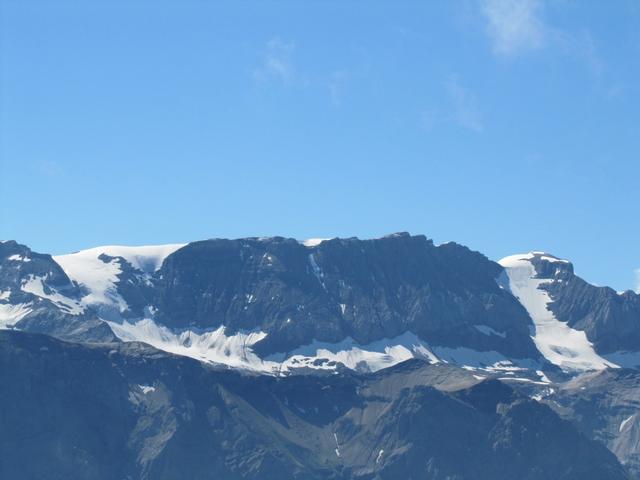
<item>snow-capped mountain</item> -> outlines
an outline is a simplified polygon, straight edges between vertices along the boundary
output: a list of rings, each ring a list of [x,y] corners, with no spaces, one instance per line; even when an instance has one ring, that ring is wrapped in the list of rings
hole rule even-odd
[[[207,241],[147,247],[106,246],[53,257],[36,253],[14,242],[0,243],[0,323],[2,327],[49,334],[76,341],[142,341],[159,349],[205,361],[272,374],[283,374],[299,368],[375,371],[414,358],[518,376],[532,374],[535,381],[544,381],[546,371],[572,372],[634,366],[640,363],[640,296],[631,292],[619,294],[610,289],[592,286],[574,275],[571,263],[541,252],[506,257],[497,263],[454,242],[436,246],[423,236],[396,234],[378,239],[315,239],[302,242],[278,237]]]
[[[17,448],[0,449],[0,477],[14,478],[32,454],[41,457],[56,478],[68,478],[76,468],[92,468],[98,478],[175,478],[173,464],[181,463],[180,476],[210,478],[201,472],[224,472],[220,478],[363,478],[512,478],[621,479],[640,474],[640,443],[638,439],[640,340],[640,295],[594,286],[575,276],[571,262],[540,251],[510,256],[496,262],[453,242],[437,246],[427,238],[402,233],[371,240],[333,238],[302,241],[283,238],[216,239],[182,244],[145,247],[106,246],[52,257],[11,241],[0,242],[0,331],[0,381],[11,394],[0,396],[0,440]],[[103,431],[104,421],[115,427]]]
[[[597,370],[606,368],[625,367],[635,368],[640,365],[640,330],[638,326],[640,319],[640,296],[631,291],[619,293],[610,288],[591,285],[575,275],[571,262],[541,252],[533,252],[528,254],[510,256],[498,261],[506,270],[500,281],[505,289],[510,290],[526,309],[534,325],[532,337],[538,349],[548,361],[566,370]]]
[[[527,311],[533,323],[532,337],[538,349],[548,361],[564,369],[573,370],[595,370],[617,366],[600,356],[595,351],[593,345],[587,338],[586,332],[571,328],[566,321],[560,321],[549,307],[553,302],[548,291],[544,287],[563,280],[554,277],[548,278],[541,277],[536,268],[536,263],[564,266],[569,262],[540,252],[534,252],[526,255],[516,255],[503,258],[499,263],[505,268],[503,288],[507,289],[517,298]]]

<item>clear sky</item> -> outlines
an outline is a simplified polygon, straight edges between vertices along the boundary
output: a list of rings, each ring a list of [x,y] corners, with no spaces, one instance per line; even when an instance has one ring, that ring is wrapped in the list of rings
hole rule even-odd
[[[494,258],[531,250],[545,250],[574,261],[577,272],[593,283],[621,289],[639,288],[640,248],[639,188],[640,184],[640,3],[633,1],[384,1],[134,1],[3,0],[1,13],[0,238],[14,238],[40,252],[61,253],[104,244],[152,244],[222,237],[281,235],[299,238],[342,236],[374,237],[397,231],[426,234],[437,242],[455,240]]]

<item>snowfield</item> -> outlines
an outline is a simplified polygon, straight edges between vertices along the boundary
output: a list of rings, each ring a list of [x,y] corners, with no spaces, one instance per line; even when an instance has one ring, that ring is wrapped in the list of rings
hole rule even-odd
[[[60,265],[70,279],[86,289],[86,294],[81,301],[82,305],[94,306],[105,305],[118,312],[122,312],[128,308],[126,303],[117,292],[118,276],[121,272],[119,261],[115,259],[106,262],[99,258],[103,254],[112,257],[122,257],[135,268],[143,273],[150,274],[158,270],[166,257],[186,244],[171,244],[167,245],[133,247],[127,246],[109,246],[97,247],[70,254],[53,256],[54,261]]]
[[[140,341],[164,351],[193,358],[204,362],[270,374],[279,374],[302,368],[335,371],[341,365],[349,369],[366,372],[374,372],[400,363],[413,358],[422,359],[432,363],[450,363],[471,370],[506,373],[511,375],[527,370],[535,370],[541,367],[533,360],[521,360],[516,363],[495,351],[482,352],[463,347],[455,348],[430,346],[412,333],[408,332],[393,338],[387,338],[363,345],[350,338],[334,343],[316,341],[285,353],[276,353],[261,359],[253,350],[254,345],[268,335],[262,331],[240,332],[230,335],[223,326],[213,330],[196,332],[191,330],[176,332],[156,323],[151,317],[134,322],[108,322],[115,335],[121,340],[127,342]]]
[[[478,351],[462,346],[455,348],[429,344],[409,331],[395,338],[386,338],[364,345],[349,337],[337,343],[314,341],[292,351],[277,353],[261,359],[254,351],[254,346],[266,337],[266,332],[257,331],[228,333],[224,326],[205,331],[175,331],[155,322],[153,306],[145,308],[144,318],[124,320],[122,314],[130,308],[117,290],[126,262],[136,269],[135,275],[144,281],[160,268],[167,257],[186,244],[132,247],[124,246],[104,246],[52,257],[71,279],[83,289],[80,301],[65,296],[64,292],[45,287],[46,277],[28,276],[21,286],[22,290],[53,302],[65,313],[79,315],[90,309],[106,322],[118,338],[125,342],[140,341],[168,352],[212,363],[264,373],[277,374],[300,368],[335,370],[343,366],[353,370],[374,372],[413,358],[419,358],[434,363],[451,363],[467,369],[513,375],[526,370],[533,372],[544,382],[548,382],[537,359],[511,359],[495,351]],[[497,283],[517,298],[532,319],[531,337],[542,356],[565,371],[575,372],[640,365],[640,352],[617,352],[601,356],[597,354],[583,331],[573,329],[565,322],[555,317],[549,306],[552,300],[542,285],[557,280],[538,277],[532,262],[534,258],[554,263],[569,263],[541,251],[504,257],[499,263],[505,268]],[[10,328],[31,312],[34,306],[28,303],[9,305],[10,291],[0,291],[0,328]],[[308,255],[309,267],[323,288],[325,276],[312,250]],[[506,338],[506,333],[478,323],[474,328],[485,336]],[[307,247],[312,248],[327,240],[319,238],[300,241]],[[15,254],[9,261],[28,261]],[[350,306],[340,303],[343,316]],[[253,299],[253,294],[246,296],[249,304]],[[266,261],[273,261],[266,253]]]
[[[498,262],[505,268],[505,276],[498,280],[500,285],[504,288],[510,290],[528,312],[534,323],[534,330],[532,338],[537,348],[547,360],[565,370],[598,370],[610,367],[616,368],[617,365],[598,355],[587,338],[585,332],[573,329],[555,317],[548,307],[552,301],[547,292],[538,287],[553,280],[536,278],[537,273],[531,261],[535,256],[551,262],[567,262],[541,252],[531,252],[533,253],[508,256]]]

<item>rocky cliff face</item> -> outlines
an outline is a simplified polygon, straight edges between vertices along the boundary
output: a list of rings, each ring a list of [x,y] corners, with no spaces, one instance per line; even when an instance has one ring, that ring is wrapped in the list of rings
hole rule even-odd
[[[208,351],[250,348],[258,358],[297,352],[311,344],[334,345],[367,345],[378,342],[374,348],[384,350],[382,343],[392,341],[387,347],[409,349],[411,356],[432,357],[422,342],[465,356],[481,353],[474,363],[491,364],[508,359],[542,361],[529,335],[531,320],[517,300],[494,281],[502,267],[478,253],[453,243],[437,246],[423,236],[399,234],[374,240],[334,239],[308,245],[286,238],[211,240],[148,250],[124,247],[106,247],[58,257],[37,254],[13,242],[11,248],[26,252],[23,261],[8,261],[11,268],[2,268],[0,274],[11,286],[11,296],[2,300],[9,306],[21,305],[26,315],[9,317],[4,324],[20,330],[46,333],[77,341],[114,341],[113,329],[119,338],[144,340],[159,347],[192,351],[193,344]],[[26,292],[33,281],[41,287],[37,295]],[[6,259],[15,255],[6,243]],[[224,344],[205,336],[215,334]]]
[[[553,395],[548,398],[547,404],[565,418],[570,421],[583,433],[607,446],[630,471],[634,478],[640,478],[640,371],[627,369],[614,369],[597,372],[585,373],[558,387]]]
[[[159,321],[171,327],[210,329],[224,325],[230,331],[258,329],[269,334],[256,348],[264,353],[288,351],[313,341],[337,342],[349,336],[363,344],[411,332],[436,345],[498,351],[508,356],[535,357],[537,352],[529,338],[529,319],[525,311],[512,296],[499,288],[495,281],[502,268],[482,255],[455,244],[436,246],[424,237],[400,234],[375,240],[337,239],[325,241],[314,247],[307,247],[292,239],[277,238],[267,239],[215,240],[192,243],[169,256],[158,273],[154,303]],[[484,325],[505,335],[484,335],[475,325]]]
[[[640,344],[640,295],[630,291],[619,293],[608,287],[600,287],[589,284],[574,274],[573,266],[570,262],[554,263],[538,259],[535,264],[540,277],[552,280],[544,286],[553,300],[549,307],[557,317],[575,329],[585,331],[588,338],[595,346],[598,352],[605,354],[622,351],[638,351]]]
[[[60,266],[49,255],[33,252],[29,248],[14,241],[0,242],[0,328],[18,328],[22,330],[50,334],[67,340],[113,341],[117,339],[110,328],[89,309],[84,308],[79,301],[81,293],[80,287],[71,281]]]

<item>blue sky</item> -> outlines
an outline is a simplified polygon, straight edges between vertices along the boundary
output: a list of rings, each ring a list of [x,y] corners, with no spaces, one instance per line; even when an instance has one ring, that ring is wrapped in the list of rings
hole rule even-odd
[[[366,1],[69,1],[5,0],[2,4],[0,94],[0,237],[16,239],[41,252],[62,253],[102,244],[144,244],[188,241],[204,238],[279,235],[301,238],[340,236],[374,237],[397,231],[421,232],[439,242],[455,240],[494,258],[530,250],[544,250],[573,260],[578,273],[595,283],[620,289],[640,288],[640,222],[638,214],[640,123],[640,3],[629,1],[601,2],[510,0],[384,2]]]

